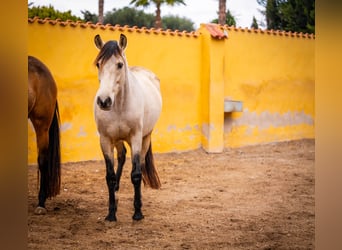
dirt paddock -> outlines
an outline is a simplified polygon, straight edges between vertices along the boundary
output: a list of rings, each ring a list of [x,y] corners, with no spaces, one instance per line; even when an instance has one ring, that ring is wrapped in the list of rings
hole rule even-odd
[[[28,165],[28,249],[314,249],[314,226],[315,216],[314,189],[315,181],[314,177],[315,145],[314,139],[293,141],[229,149],[219,154],[207,154],[201,149],[183,153],[155,154],[155,160],[163,187],[158,191],[142,186],[143,211],[145,218],[138,222],[132,222],[133,208],[133,187],[130,181],[131,162],[128,157],[124,168],[118,198],[117,222],[108,222],[104,220],[108,210],[107,189],[105,179],[105,167],[103,161],[93,161],[62,164],[62,187],[60,196],[46,201],[48,213],[44,215],[35,215],[34,210],[37,203],[37,165]]]

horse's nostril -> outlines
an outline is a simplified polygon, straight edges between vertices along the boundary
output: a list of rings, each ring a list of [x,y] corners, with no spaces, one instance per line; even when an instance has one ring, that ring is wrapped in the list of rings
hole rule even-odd
[[[97,104],[100,108],[104,109],[108,109],[112,104],[112,101],[110,97],[107,97],[104,101],[99,97],[97,97]]]
[[[107,97],[105,100],[105,106],[108,107],[112,105],[112,101],[110,97]]]
[[[100,107],[102,102],[100,97],[97,97],[97,103]]]

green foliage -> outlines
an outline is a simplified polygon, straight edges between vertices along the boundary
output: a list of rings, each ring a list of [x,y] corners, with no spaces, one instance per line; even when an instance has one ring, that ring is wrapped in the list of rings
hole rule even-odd
[[[81,20],[80,18],[71,14],[71,10],[64,12],[59,11],[54,9],[55,8],[51,5],[47,6],[40,6],[34,7],[36,6],[30,7],[33,4],[29,4],[28,13],[28,17],[31,18],[36,17],[36,16],[43,19],[45,18],[49,18],[54,20],[58,18],[59,18],[63,21],[69,20],[76,21]]]
[[[232,14],[229,9],[227,9],[226,16],[226,24],[229,26],[236,26],[236,23],[235,18]],[[218,23],[218,19],[215,19],[210,22],[214,23]]]
[[[80,12],[83,14],[83,20],[84,22],[88,22],[89,21],[93,23],[97,23],[98,21],[98,15],[95,14],[90,12],[87,10],[83,11]]]
[[[178,17],[178,16],[169,15],[163,17],[162,20],[163,29],[167,29],[183,31],[184,30],[189,31],[187,32],[194,31],[194,24],[190,19]]]
[[[107,12],[104,17],[104,24],[108,23],[114,25],[118,24],[122,26],[127,25],[132,26],[145,27],[149,28],[153,27],[154,23],[154,19],[155,19],[153,14],[147,14],[140,10],[138,10],[134,8],[125,7],[123,8],[118,10],[114,9],[111,12]]]
[[[154,27],[155,16],[153,14],[149,14],[145,13],[141,10],[137,10],[136,8],[125,7],[121,9],[114,9],[110,11],[105,14],[103,24],[109,24],[114,25],[118,24],[122,26],[126,25],[151,28]],[[98,15],[97,15],[86,10],[80,12],[83,14],[83,19],[71,15],[71,11],[65,12],[56,11],[51,5],[48,7],[44,6],[32,7],[31,9],[29,4],[29,12],[28,16],[33,17],[37,16],[41,18],[47,18],[55,19],[59,18],[64,21],[67,20],[71,20],[75,21],[80,20],[85,22],[89,21],[93,23],[98,23]],[[176,16],[169,15],[162,18],[163,25],[163,29],[194,31],[194,23],[189,19]]]
[[[131,26],[144,27],[150,28],[154,27],[154,22],[155,18],[153,14],[147,14],[140,10],[133,8],[125,7],[121,9],[114,9],[111,11],[106,13],[104,19],[104,24],[110,24],[114,25],[118,24],[122,26],[127,25]],[[162,18],[163,28],[164,29],[178,30],[183,31],[183,30],[190,31],[194,31],[194,23],[190,20],[186,18],[182,18],[175,16],[170,15]]]
[[[288,31],[308,33],[315,33],[315,0],[257,0],[258,4],[264,7],[265,11],[260,11],[266,16],[267,29],[276,29]]]
[[[256,19],[254,15],[253,17],[252,24],[251,23],[251,28],[258,29],[258,24]]]
[[[281,24],[280,14],[279,12],[278,1],[280,0],[268,0],[266,4],[266,18],[267,28],[276,30],[278,29],[282,29]]]
[[[315,0],[290,0],[280,4],[280,16],[282,20],[282,24],[285,30],[289,30],[294,31],[308,33],[315,33]]]

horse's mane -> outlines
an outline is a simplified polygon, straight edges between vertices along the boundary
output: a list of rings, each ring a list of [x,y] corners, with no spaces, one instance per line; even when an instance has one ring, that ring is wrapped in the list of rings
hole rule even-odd
[[[117,41],[111,40],[112,41],[108,41],[101,49],[99,53],[94,62],[95,66],[101,59],[101,64],[105,63],[108,60],[114,55],[116,56],[118,55],[122,56],[121,51],[118,45]]]

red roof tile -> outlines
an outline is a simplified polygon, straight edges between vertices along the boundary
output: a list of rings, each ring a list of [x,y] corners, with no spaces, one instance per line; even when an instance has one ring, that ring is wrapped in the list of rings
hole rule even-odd
[[[213,38],[222,39],[227,37],[225,33],[220,29],[220,25],[211,23],[209,23],[205,25],[207,26],[206,27],[209,32]]]

